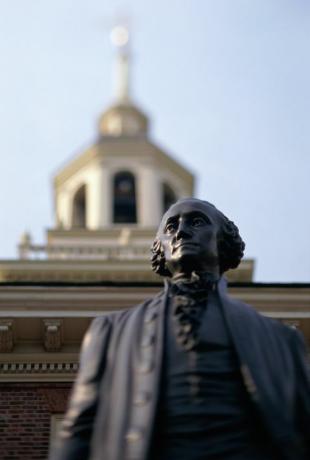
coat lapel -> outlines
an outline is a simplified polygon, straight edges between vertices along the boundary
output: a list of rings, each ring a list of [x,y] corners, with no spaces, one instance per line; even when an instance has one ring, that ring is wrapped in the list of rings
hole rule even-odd
[[[125,435],[126,443],[126,458],[134,460],[139,460],[147,458],[151,441],[152,429],[155,419],[159,396],[162,366],[165,316],[165,312],[167,301],[167,291],[154,298],[143,311],[143,321],[141,322],[140,331],[137,335],[139,338],[136,344],[131,367],[132,371],[132,404],[128,430]]]

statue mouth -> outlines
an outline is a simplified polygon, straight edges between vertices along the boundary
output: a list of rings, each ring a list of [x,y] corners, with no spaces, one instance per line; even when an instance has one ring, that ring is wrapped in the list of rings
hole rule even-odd
[[[179,249],[184,247],[185,248],[197,248],[199,245],[196,243],[188,241],[184,241],[174,246],[173,251],[174,252]]]

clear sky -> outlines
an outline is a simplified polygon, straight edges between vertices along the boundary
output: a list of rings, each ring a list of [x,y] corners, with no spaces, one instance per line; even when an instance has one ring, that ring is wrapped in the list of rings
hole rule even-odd
[[[0,47],[1,69],[0,78],[1,170],[0,193],[2,221],[0,228],[0,259],[16,258],[16,245],[22,231],[29,230],[37,244],[44,241],[46,228],[54,226],[52,178],[58,168],[95,139],[98,115],[112,102],[112,68],[114,51],[109,40],[109,32],[117,17],[125,15],[130,18],[133,55],[133,98],[152,118],[151,137],[197,175],[196,195],[212,202],[236,222],[247,245],[246,256],[256,258],[255,281],[310,281],[310,161],[309,157],[310,141],[310,2],[306,0],[136,0],[128,1],[100,0],[0,0]]]

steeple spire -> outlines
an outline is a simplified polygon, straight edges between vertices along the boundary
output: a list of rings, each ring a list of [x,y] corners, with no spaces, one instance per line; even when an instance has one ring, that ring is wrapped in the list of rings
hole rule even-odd
[[[148,132],[149,121],[147,116],[133,103],[130,91],[130,67],[129,63],[131,55],[129,47],[129,33],[128,28],[124,25],[117,25],[112,30],[110,34],[111,41],[117,50],[116,59],[114,66],[114,76],[113,80],[114,92],[114,99],[113,103],[101,116],[99,120],[99,132],[101,136],[125,137],[146,136]]]
[[[116,25],[112,30],[110,36],[113,45],[117,48],[117,52],[115,65],[114,86],[114,92],[117,103],[128,103],[130,99],[129,95],[130,91],[130,86],[129,63],[130,59],[129,42],[129,33],[128,28],[122,25]]]

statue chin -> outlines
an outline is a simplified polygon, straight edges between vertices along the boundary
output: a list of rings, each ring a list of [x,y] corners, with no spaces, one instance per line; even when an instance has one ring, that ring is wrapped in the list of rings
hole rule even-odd
[[[202,271],[200,272],[196,270],[194,270],[190,273],[183,272],[177,273],[171,278],[172,283],[177,283],[183,280],[185,280],[190,283],[197,284],[204,284],[215,283],[220,280],[220,275],[217,273],[215,273],[207,271]]]
[[[182,254],[175,254],[179,257],[173,257],[168,263],[166,260],[166,265],[169,270],[172,274],[172,278],[181,274],[190,277],[194,274],[203,275],[203,277],[210,276],[212,280],[220,278],[219,272],[219,268],[217,260],[214,260],[208,264],[207,262],[202,263],[202,255],[189,251],[182,251]]]

